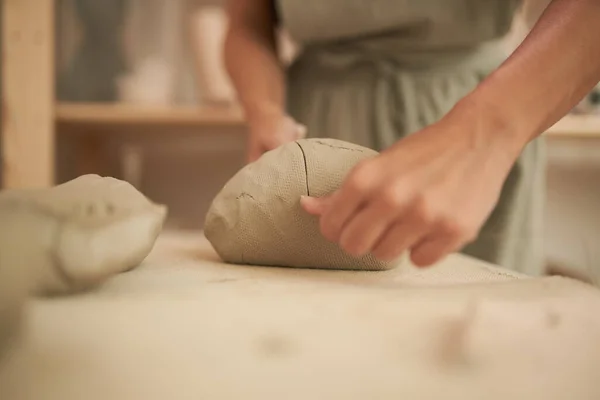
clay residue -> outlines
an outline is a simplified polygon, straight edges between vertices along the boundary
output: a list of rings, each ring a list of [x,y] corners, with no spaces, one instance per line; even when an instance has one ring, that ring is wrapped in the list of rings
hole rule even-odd
[[[315,140],[315,143],[332,148],[337,149],[352,151],[357,152],[363,152],[363,150],[358,148],[354,148],[341,146],[333,145],[319,140]]]
[[[242,192],[239,196],[236,197],[236,201],[237,200],[244,198],[248,198],[253,200],[256,201],[256,199],[250,194],[246,192]]]
[[[287,338],[280,335],[269,334],[263,336],[258,339],[257,347],[260,354],[267,358],[271,358],[282,357],[290,354],[292,349],[292,345],[291,341]]]
[[[557,325],[560,325],[561,320],[560,316],[557,311],[551,309],[547,311],[546,316],[546,322],[548,327],[551,328],[555,328],[559,326]]]

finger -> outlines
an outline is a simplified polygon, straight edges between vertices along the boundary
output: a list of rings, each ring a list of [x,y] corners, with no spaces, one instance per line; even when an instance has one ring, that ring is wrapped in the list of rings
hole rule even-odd
[[[262,141],[262,145],[263,151],[264,152],[275,149],[281,146],[294,140],[294,138],[292,137],[282,137],[282,135],[276,135],[278,136],[274,136],[266,138],[265,137]]]
[[[312,197],[308,196],[301,196],[300,202],[302,207],[307,213],[312,215],[319,216],[323,214],[327,208],[329,198],[325,197],[321,198]]]
[[[453,236],[442,234],[438,234],[427,237],[411,249],[411,253],[410,257],[413,264],[418,267],[428,267],[442,260],[446,256],[452,252],[457,250],[461,245],[461,241],[452,237]]]
[[[394,215],[387,214],[381,207],[377,207],[376,203],[371,203],[371,205],[356,213],[354,217],[344,227],[340,236],[340,246],[348,253],[355,256],[361,256],[372,251],[376,244],[394,221]]]
[[[249,149],[247,155],[247,163],[251,163],[257,160],[258,157],[256,151],[252,149]]]
[[[345,226],[359,210],[367,206],[369,197],[375,188],[379,185],[379,181],[377,171],[381,177],[381,171],[378,171],[377,165],[363,163],[354,168],[349,175],[344,181],[340,189],[334,193],[331,197],[329,206],[321,218],[321,229],[324,236],[331,241],[339,243],[340,236]]]
[[[321,217],[321,231],[324,237],[333,242],[339,242],[342,231],[347,221],[349,221],[356,212],[360,210],[362,203],[362,198],[358,196],[350,196],[347,191],[345,192],[340,190],[331,195],[327,208],[323,213]]]
[[[395,224],[399,217],[407,213],[407,208],[410,199],[408,195],[409,191],[405,191],[398,188],[398,186],[392,186],[383,191],[376,192],[378,193],[367,203],[370,204],[355,214],[351,220],[347,222],[340,236],[340,243],[347,252],[353,255],[363,255],[373,251],[377,244],[381,242],[390,228]],[[424,225],[424,221],[415,217],[415,215],[410,215],[411,221],[413,227]]]
[[[380,241],[375,246],[372,253],[377,259],[388,262],[396,260],[406,251],[420,241],[427,235],[428,231],[427,225],[421,224],[410,218],[398,220],[388,231],[384,233]]]

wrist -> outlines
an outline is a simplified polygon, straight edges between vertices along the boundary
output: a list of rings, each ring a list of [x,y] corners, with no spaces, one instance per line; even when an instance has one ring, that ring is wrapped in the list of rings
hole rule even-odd
[[[261,122],[266,120],[285,117],[285,111],[282,106],[277,104],[273,102],[257,102],[253,101],[245,103],[243,106],[245,117],[249,125],[254,125]]]
[[[462,129],[457,133],[464,136],[471,151],[483,148],[500,152],[512,161],[516,160],[524,148],[533,136],[524,128],[524,124],[520,124],[518,118],[514,116],[505,108],[488,100],[486,96],[477,92],[473,92],[458,102],[448,115],[449,118],[468,122],[460,124],[461,127],[466,125],[467,129]]]

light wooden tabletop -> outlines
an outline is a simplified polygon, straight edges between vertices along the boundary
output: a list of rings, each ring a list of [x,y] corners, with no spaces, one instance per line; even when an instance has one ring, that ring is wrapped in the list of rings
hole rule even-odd
[[[583,400],[600,398],[600,345],[600,294],[590,286],[561,278],[528,279],[457,254],[424,272],[408,266],[385,272],[343,272],[225,265],[199,233],[162,235],[153,253],[140,268],[117,277],[95,292],[68,298],[32,302],[22,344],[0,370],[0,399],[50,400],[267,399],[516,399],[541,400],[569,398]]]

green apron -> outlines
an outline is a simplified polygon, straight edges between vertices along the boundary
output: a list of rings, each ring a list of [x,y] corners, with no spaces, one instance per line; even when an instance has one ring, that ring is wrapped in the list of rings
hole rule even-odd
[[[288,70],[288,112],[307,127],[309,136],[337,138],[380,150],[438,120],[503,61],[508,57],[501,40],[508,32],[520,0],[277,0],[276,5],[282,25],[302,47],[301,53]],[[509,175],[497,206],[483,228],[477,240],[463,249],[463,253],[521,272],[537,276],[543,269],[543,230],[544,169],[542,140],[536,140],[526,147]]]

